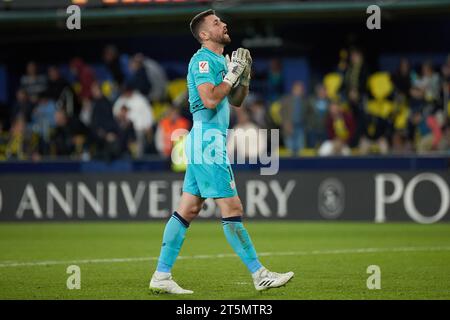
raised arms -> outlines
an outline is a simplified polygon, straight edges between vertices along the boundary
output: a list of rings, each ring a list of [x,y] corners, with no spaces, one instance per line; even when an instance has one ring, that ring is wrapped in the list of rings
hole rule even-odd
[[[225,76],[223,81],[219,85],[215,86],[211,82],[206,82],[198,86],[199,95],[205,107],[211,109],[215,108],[227,95],[231,104],[240,106],[243,100],[248,93],[248,84],[246,88],[242,84],[242,76],[248,68],[249,60],[248,61],[249,53],[247,49],[240,48],[233,52],[231,60],[227,57],[228,72]],[[245,80],[248,76],[247,74]]]

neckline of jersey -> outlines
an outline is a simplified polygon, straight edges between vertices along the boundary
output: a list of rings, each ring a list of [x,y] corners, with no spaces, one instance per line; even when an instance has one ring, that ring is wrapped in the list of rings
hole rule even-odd
[[[218,57],[223,57],[223,55],[220,55],[211,50],[206,47],[202,46],[201,49],[203,49],[207,51],[208,52],[209,52]]]

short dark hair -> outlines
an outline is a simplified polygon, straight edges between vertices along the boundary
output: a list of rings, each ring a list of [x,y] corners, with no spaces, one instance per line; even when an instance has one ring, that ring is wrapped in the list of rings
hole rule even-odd
[[[212,9],[208,9],[208,10],[201,12],[194,17],[192,19],[190,23],[190,29],[195,39],[196,38],[201,44],[202,42],[199,33],[199,31],[200,27],[204,20],[204,18],[210,15],[215,15],[215,11]]]

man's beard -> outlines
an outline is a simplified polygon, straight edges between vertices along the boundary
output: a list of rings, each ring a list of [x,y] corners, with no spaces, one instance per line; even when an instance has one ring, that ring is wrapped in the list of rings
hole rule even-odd
[[[224,35],[222,38],[222,44],[225,45],[229,44],[231,43],[231,39],[228,35]]]
[[[214,42],[218,43],[222,45],[227,45],[231,43],[231,38],[226,34],[221,35],[223,36],[218,36],[215,40],[214,38]]]

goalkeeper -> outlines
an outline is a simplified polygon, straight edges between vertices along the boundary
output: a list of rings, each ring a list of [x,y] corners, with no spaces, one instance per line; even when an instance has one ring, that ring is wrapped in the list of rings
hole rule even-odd
[[[259,260],[251,240],[242,222],[243,208],[237,193],[233,174],[226,151],[226,138],[230,115],[230,104],[239,108],[248,93],[252,60],[247,49],[240,48],[233,52],[231,58],[223,56],[224,47],[231,42],[227,29],[227,25],[216,16],[212,9],[197,14],[190,23],[191,32],[202,46],[194,55],[189,64],[187,79],[190,109],[193,116],[193,126],[186,140],[186,153],[188,162],[181,199],[178,207],[166,224],[158,264],[150,282],[150,290],[177,294],[188,294],[194,291],[182,289],[172,278],[171,271],[185,238],[189,225],[198,214],[206,198],[213,198],[221,211],[223,228],[226,238],[233,249],[251,273],[255,287],[258,291],[282,286],[294,276],[293,272],[280,274],[267,270]]]

